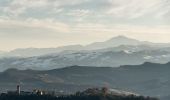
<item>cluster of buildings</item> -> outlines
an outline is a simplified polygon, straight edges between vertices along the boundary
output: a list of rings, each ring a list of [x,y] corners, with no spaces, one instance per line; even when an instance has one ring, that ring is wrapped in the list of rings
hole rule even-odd
[[[1,93],[1,95],[45,95],[58,96],[64,95],[64,92],[62,91],[57,91],[59,92],[53,91],[48,91],[36,89],[31,92],[27,91],[21,91],[20,85],[17,85],[17,87],[15,91],[8,91],[5,93]]]
[[[109,89],[105,87],[102,88],[91,88],[84,90],[86,91],[80,92],[78,92],[74,95],[80,95],[78,96],[85,95],[98,95],[98,94],[102,95],[106,95],[110,94],[111,95],[126,96],[132,95],[134,96],[138,96],[140,95],[135,93],[124,91],[113,89]],[[17,87],[15,91],[7,91],[7,93],[1,93],[1,95],[39,95],[39,96],[43,95],[58,96],[64,96],[67,94],[62,91],[57,91],[59,92],[53,91],[48,91],[36,89],[31,92],[25,91],[21,91],[20,85],[17,85]]]

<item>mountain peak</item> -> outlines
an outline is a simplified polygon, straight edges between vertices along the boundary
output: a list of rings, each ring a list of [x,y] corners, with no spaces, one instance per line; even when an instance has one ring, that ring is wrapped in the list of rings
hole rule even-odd
[[[115,37],[113,38],[124,39],[130,39],[128,37],[121,35]]]
[[[118,36],[117,36],[103,42],[96,42],[86,46],[86,48],[95,49],[101,49],[105,48],[116,47],[122,45],[140,45],[144,43],[135,39],[126,37],[127,36],[120,35]]]
[[[108,42],[117,41],[117,42],[122,41],[123,43],[123,41],[127,42],[125,41],[131,41],[138,42],[138,40],[126,37],[127,36],[120,35],[115,37],[114,37],[107,41],[110,41]]]

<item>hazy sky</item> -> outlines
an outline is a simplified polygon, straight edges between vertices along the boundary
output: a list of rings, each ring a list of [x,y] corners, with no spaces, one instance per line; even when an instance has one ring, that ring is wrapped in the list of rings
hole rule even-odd
[[[0,0],[0,50],[10,50],[16,48],[39,47],[37,48],[46,47],[55,47],[63,45],[74,44],[87,44],[96,41],[103,41],[115,36],[119,35],[123,35],[141,40],[147,41],[158,42],[170,42],[170,0]]]

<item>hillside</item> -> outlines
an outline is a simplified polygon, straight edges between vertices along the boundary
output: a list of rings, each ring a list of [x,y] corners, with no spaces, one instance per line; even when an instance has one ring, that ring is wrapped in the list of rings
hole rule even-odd
[[[136,65],[141,64],[145,62],[164,63],[166,63],[170,61],[170,55],[169,48],[160,48],[144,45],[134,46],[130,46],[120,45],[122,46],[110,48],[97,50],[93,50],[71,51],[64,51],[60,53],[55,53],[41,56],[24,58],[20,57],[16,57],[4,58],[0,59],[0,71],[3,71],[10,68],[24,69],[43,70],[47,70],[59,68],[63,68],[63,67],[76,65],[83,66],[87,66],[106,67],[104,66],[113,67],[118,67],[121,65]]]
[[[60,68],[64,68],[64,67],[76,65],[81,66],[87,66],[106,67],[104,66],[111,67],[118,67],[124,65],[137,65],[141,64],[145,62],[162,63],[166,63],[170,61],[170,48],[168,43],[153,43],[141,41],[130,38],[123,36],[118,36],[102,42],[97,42],[82,46],[83,45],[77,45],[63,46],[55,48],[32,48],[18,49],[14,50],[4,53],[5,52],[0,53],[0,72],[1,72],[10,68],[15,68],[23,70],[25,69],[40,70],[47,70]]]
[[[21,83],[23,87],[23,89],[31,89],[38,88],[51,89],[62,90],[66,90],[69,92],[74,92],[78,90],[82,90],[89,87],[96,87],[107,86],[113,88],[125,90],[135,92],[140,94],[159,97],[163,98],[169,96],[170,90],[169,84],[170,82],[169,76],[170,70],[169,65],[170,67],[170,63],[164,64],[145,63],[141,65],[127,66],[123,66],[118,68],[102,67],[99,68],[95,67],[91,67],[75,66],[58,69],[44,71],[26,70],[21,71],[23,70],[10,69],[4,72],[0,73],[0,86],[2,90],[10,89],[14,89],[16,84]]]

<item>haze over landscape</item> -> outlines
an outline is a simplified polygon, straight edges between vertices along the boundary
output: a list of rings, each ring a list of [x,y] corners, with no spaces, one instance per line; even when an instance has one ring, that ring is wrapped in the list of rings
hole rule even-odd
[[[138,100],[169,100],[170,96],[170,80],[169,76],[170,72],[170,9],[170,0],[70,0],[0,0],[0,98],[14,98],[10,95],[21,98],[24,96],[28,96],[29,98],[53,95],[50,99],[41,99],[44,100],[73,100],[69,97],[81,98],[84,97],[89,100],[94,100],[93,96],[100,97],[95,100],[114,100],[117,98],[116,100]],[[29,92],[37,89],[38,92]],[[63,99],[63,95],[69,98]],[[17,84],[17,91],[14,90]],[[51,94],[48,90],[53,91]],[[20,84],[22,87],[20,92]],[[101,89],[100,87],[105,87]],[[12,99],[4,99],[8,100]],[[19,100],[23,99],[15,99]]]

